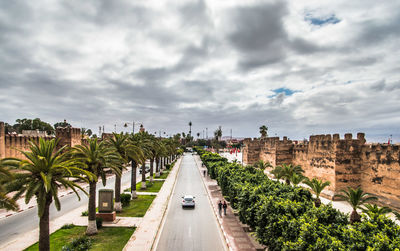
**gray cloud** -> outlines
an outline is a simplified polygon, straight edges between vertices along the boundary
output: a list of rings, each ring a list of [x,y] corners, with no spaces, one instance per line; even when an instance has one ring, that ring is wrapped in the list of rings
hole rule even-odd
[[[384,141],[387,134],[393,134],[395,141],[400,139],[399,123],[400,75],[398,69],[397,49],[399,13],[383,10],[394,9],[395,2],[381,3],[378,8],[373,8],[374,2],[357,1],[348,5],[324,2],[325,9],[313,3],[302,4],[286,1],[239,2],[188,1],[176,3],[115,1],[67,1],[44,3],[39,1],[34,3],[23,1],[0,2],[0,86],[1,120],[12,123],[18,118],[37,117],[52,123],[66,119],[74,125],[92,128],[95,132],[101,124],[110,132],[117,124],[117,130],[126,130],[122,126],[126,121],[140,121],[152,132],[162,130],[170,133],[186,131],[188,121],[193,121],[193,132],[202,132],[207,126],[210,136],[220,124],[226,136],[232,128],[234,136],[257,136],[260,124],[268,124],[271,136],[285,134],[291,138],[302,138],[314,133],[354,132],[358,129],[367,133],[367,139]],[[324,10],[329,10],[329,15],[340,16],[341,22],[315,28],[301,16],[305,9],[312,9],[317,17],[325,15]],[[298,91],[287,96],[283,93],[274,96],[273,90],[284,88]]]

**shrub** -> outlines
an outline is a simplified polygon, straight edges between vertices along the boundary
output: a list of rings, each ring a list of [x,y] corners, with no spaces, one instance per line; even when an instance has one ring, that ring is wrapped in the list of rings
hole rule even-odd
[[[81,216],[88,216],[88,211],[86,210],[87,211],[83,211],[81,214]]]
[[[92,243],[91,239],[84,235],[78,238],[74,239],[68,244],[62,247],[62,251],[84,251],[89,250],[92,245]]]
[[[103,219],[99,217],[96,217],[96,223],[97,229],[100,229],[101,228],[103,223]]]
[[[73,224],[65,224],[60,228],[63,229],[70,229],[76,226]]]
[[[129,206],[131,199],[131,195],[129,194],[124,193],[122,194],[121,195],[121,202],[123,207]]]
[[[168,171],[171,167],[171,164],[166,164],[165,166]]]

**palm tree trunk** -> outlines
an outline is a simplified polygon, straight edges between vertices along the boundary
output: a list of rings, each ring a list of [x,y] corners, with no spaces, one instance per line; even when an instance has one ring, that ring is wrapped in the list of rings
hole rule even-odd
[[[163,157],[160,157],[160,165],[159,167],[160,175],[164,174],[163,173]]]
[[[136,189],[136,177],[137,169],[137,165],[136,161],[132,160],[131,163],[132,168],[131,173],[131,197],[132,199],[136,199],[137,198]]]
[[[361,218],[359,214],[358,214],[356,210],[353,210],[350,216],[350,224],[354,224],[356,222],[361,222]]]
[[[153,182],[153,173],[154,163],[154,159],[153,157],[150,161],[150,182]]]
[[[155,177],[160,177],[160,165],[159,167],[160,162],[160,158],[158,156],[156,159],[156,172]]]
[[[321,203],[321,202],[320,198],[316,198],[314,202],[315,206],[316,207],[320,207]]]
[[[114,208],[116,212],[120,212],[122,211],[121,198],[120,193],[121,195],[121,176],[118,175],[119,174],[114,174],[116,175],[115,186],[115,203]],[[121,171],[121,175],[122,175],[122,169]]]
[[[52,201],[52,197],[51,194],[47,194],[46,197],[46,202],[45,202],[43,215],[40,217],[39,228],[39,250],[42,251],[49,251],[50,249],[49,224],[49,208]]]
[[[89,183],[89,193],[88,212],[88,226],[86,231],[86,235],[92,235],[97,234],[96,217],[96,181],[92,181],[90,182]]]
[[[145,169],[145,160],[142,165],[142,178],[141,185],[141,189],[146,189],[146,178],[145,174],[146,176]]]

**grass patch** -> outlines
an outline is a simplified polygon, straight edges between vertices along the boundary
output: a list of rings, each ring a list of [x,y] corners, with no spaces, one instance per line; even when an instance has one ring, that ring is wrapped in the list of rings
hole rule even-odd
[[[97,235],[88,237],[92,240],[92,247],[89,249],[95,251],[118,250],[122,250],[125,245],[135,230],[135,228],[117,227],[104,227],[99,229]],[[85,226],[76,226],[66,229],[60,229],[50,235],[50,250],[62,250],[62,247],[70,242],[75,239],[85,234],[86,228]],[[24,250],[26,251],[34,251],[38,250],[38,243],[35,244]]]
[[[152,195],[138,195],[138,198],[136,199],[131,200],[130,205],[126,207],[123,207],[123,211],[119,213],[117,213],[117,216],[126,217],[143,217],[147,211],[156,196]]]
[[[141,189],[141,182],[137,183],[136,186],[136,190],[138,191],[155,192],[159,192],[164,182],[165,181],[157,181],[149,182],[151,181],[146,181],[146,189]]]
[[[155,177],[155,173],[153,176],[153,178],[158,179],[166,179],[168,176],[170,171],[164,171],[162,175],[159,176],[161,177]],[[149,179],[148,177],[147,179]]]

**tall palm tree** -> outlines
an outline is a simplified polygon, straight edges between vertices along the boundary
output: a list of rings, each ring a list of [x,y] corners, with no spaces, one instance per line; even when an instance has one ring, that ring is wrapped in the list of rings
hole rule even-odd
[[[155,157],[156,165],[156,177],[160,177],[161,168],[162,162],[162,158],[163,156],[166,152],[166,147],[162,140],[160,139],[158,139],[158,146],[159,146],[156,150],[156,159]]]
[[[312,180],[308,179],[306,179],[304,183],[308,186],[309,186],[316,196],[316,198],[314,201],[314,203],[316,207],[320,207],[321,204],[320,195],[324,188],[330,185],[330,182],[328,181],[324,182],[321,180],[314,178]]]
[[[119,134],[113,132],[113,137],[108,139],[107,144],[111,147],[118,153],[121,158],[122,163],[121,168],[119,173],[122,173],[122,169],[133,159],[139,160],[142,159],[142,153],[141,148],[133,144],[130,144],[129,135],[121,133]],[[121,195],[121,175],[116,172],[115,189],[115,210],[118,212],[122,211],[121,198],[120,193]]]
[[[366,204],[365,203],[364,208],[361,208],[362,212],[366,214],[370,219],[378,219],[376,218],[380,215],[384,215],[389,213],[393,211],[388,207],[384,206],[385,207],[379,207],[375,204]]]
[[[377,197],[373,196],[369,193],[364,193],[362,189],[359,187],[355,189],[348,187],[347,190],[341,190],[341,194],[338,194],[337,197],[342,199],[349,203],[353,210],[350,216],[350,223],[352,224],[356,222],[360,222],[361,218],[359,214],[357,213],[357,209],[361,208],[362,205],[369,201],[376,200],[377,200]]]
[[[261,138],[264,138],[268,136],[267,131],[268,131],[268,127],[264,125],[263,125],[258,129],[260,130]]]
[[[305,172],[304,171],[299,165],[294,166],[291,164],[282,164],[281,167],[281,177],[284,178],[287,184],[290,184],[290,179],[292,178],[293,174],[301,175]]]
[[[28,203],[34,195],[37,201],[39,221],[39,250],[50,250],[49,231],[49,224],[50,204],[54,201],[57,210],[60,210],[61,206],[58,196],[58,190],[60,187],[71,188],[76,194],[80,200],[80,198],[76,189],[80,189],[87,194],[82,188],[71,180],[69,178],[84,180],[86,181],[94,179],[93,174],[80,168],[76,160],[68,157],[68,151],[66,151],[66,146],[56,149],[57,142],[54,140],[46,141],[40,137],[39,143],[34,142],[30,142],[30,152],[26,151],[21,151],[26,160],[14,158],[7,158],[2,161],[2,165],[8,167],[18,170],[15,174],[15,179],[6,184],[7,192],[16,192],[13,198],[16,199],[25,193],[25,202]],[[83,173],[87,178],[83,177]]]
[[[189,127],[189,134],[191,137],[191,132],[192,122],[191,121],[188,123]]]
[[[12,198],[8,197],[4,185],[7,181],[15,179],[11,172],[5,167],[2,164],[2,160],[0,160],[0,208],[4,208],[8,211],[9,210],[18,210],[18,206],[16,202]]]
[[[110,169],[118,175],[122,174],[121,173],[121,167],[122,163],[121,158],[115,150],[115,149],[108,147],[105,141],[98,142],[97,137],[93,139],[89,139],[88,145],[78,145],[72,148],[72,152],[71,153],[73,158],[80,162],[82,166],[84,166],[86,170],[96,177],[89,181],[89,191],[88,214],[88,226],[86,232],[87,235],[93,235],[97,233],[96,218],[96,190],[97,180],[100,176],[104,187],[106,184],[106,170]]]
[[[222,136],[222,129],[220,125],[219,127],[214,133],[215,138],[218,142],[221,138]]]
[[[141,131],[135,135],[137,142],[138,146],[139,146],[144,156],[142,160],[139,164],[141,164],[142,174],[141,189],[145,189],[146,187],[146,175],[145,164],[146,160],[151,158],[152,154],[152,143],[150,137],[151,137],[149,133],[145,131]]]
[[[199,140],[200,136],[200,132],[197,133],[197,137]]]

